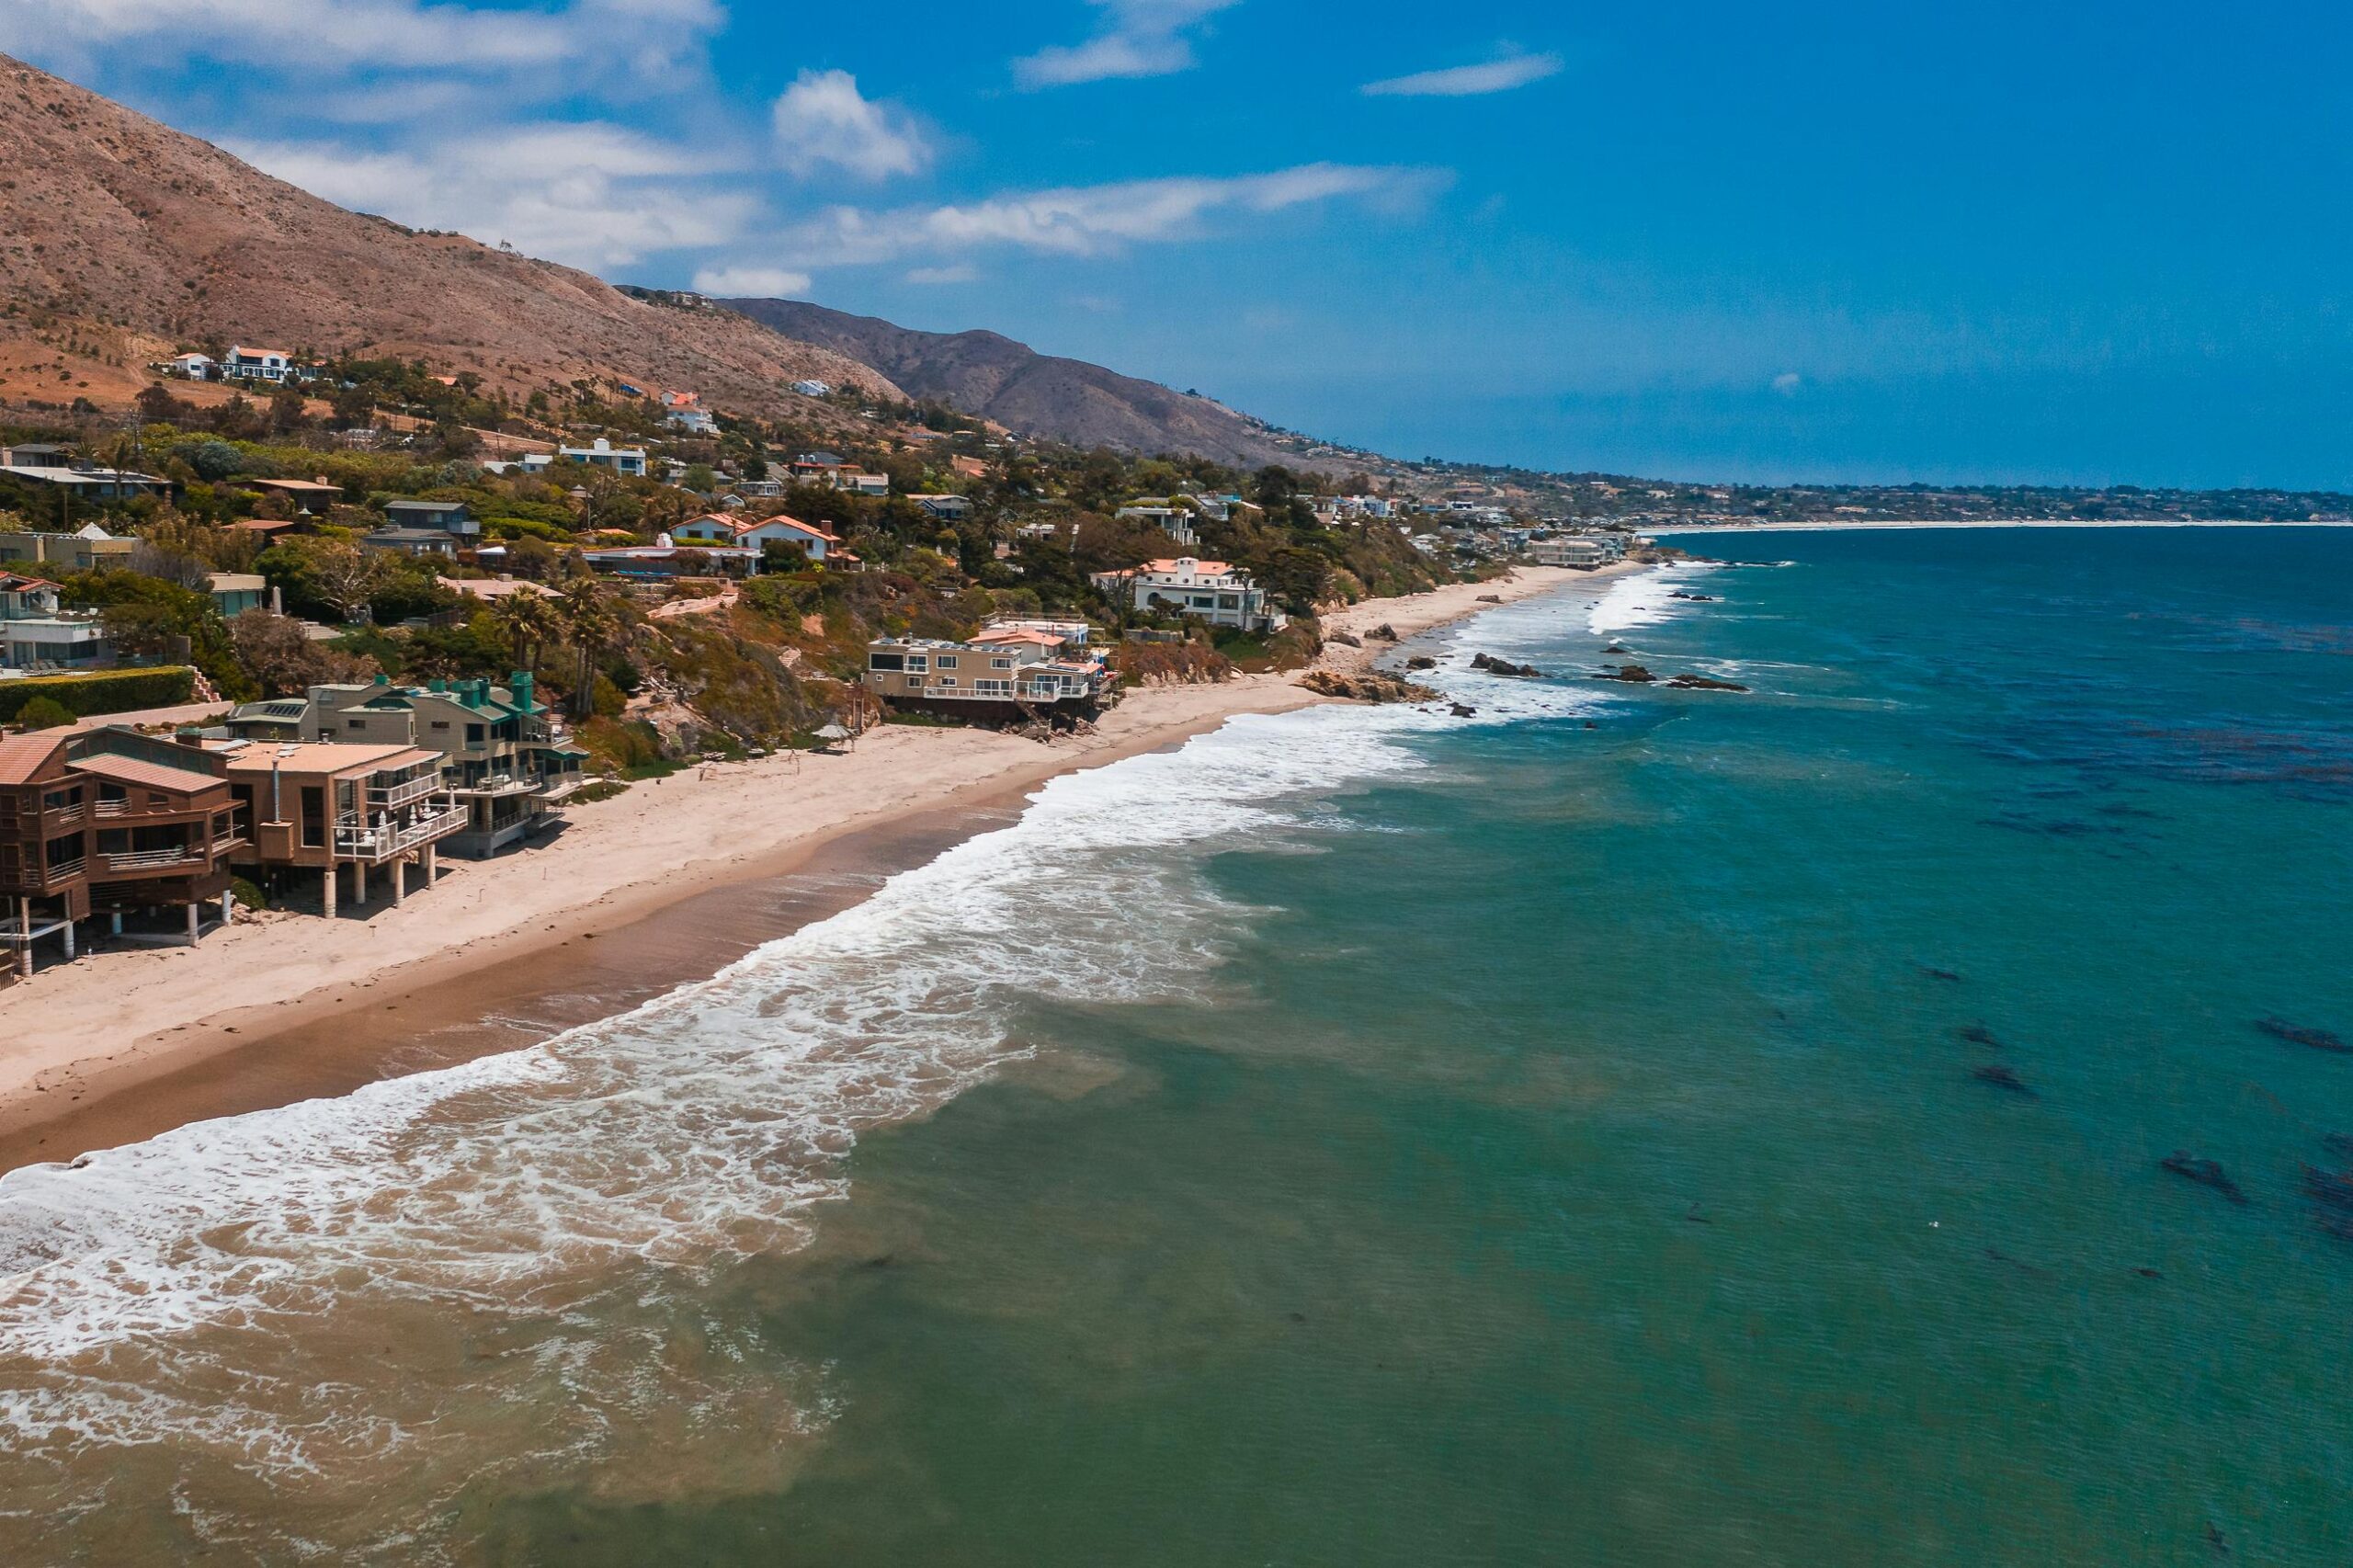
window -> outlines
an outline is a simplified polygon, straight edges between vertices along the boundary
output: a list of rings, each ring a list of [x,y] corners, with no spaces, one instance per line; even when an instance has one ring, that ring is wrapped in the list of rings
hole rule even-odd
[[[936,679],[936,686],[940,688],[955,688],[959,684],[957,678],[953,676],[940,676]]]
[[[1012,668],[1015,661],[1009,657],[995,657],[991,660],[991,668],[1000,670]]]
[[[447,732],[450,727],[449,721],[432,721],[430,724],[430,730]]]
[[[1008,680],[982,678],[975,682],[976,696],[1010,696],[1013,689],[1013,683]]]
[[[906,661],[904,655],[897,653],[877,653],[870,654],[870,669],[879,671],[901,671],[904,669]]]
[[[926,673],[928,669],[928,655],[910,654],[905,657],[905,667],[908,673]]]
[[[317,786],[303,786],[301,790],[301,841],[304,847],[315,848],[324,846],[325,839],[325,812],[324,789]]]
[[[938,655],[937,662],[937,667],[943,670],[958,668],[960,665],[960,659],[958,655],[949,654]]]
[[[359,731],[365,729],[365,720],[360,718],[350,718],[346,721],[346,728],[349,731]]]
[[[466,725],[465,734],[466,744],[470,746],[480,746],[484,743],[485,733],[485,725],[479,723],[470,723]]]

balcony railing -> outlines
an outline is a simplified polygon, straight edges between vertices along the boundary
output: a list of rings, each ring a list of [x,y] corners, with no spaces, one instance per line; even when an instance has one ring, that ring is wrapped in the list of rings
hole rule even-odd
[[[100,800],[94,806],[95,814],[100,817],[118,817],[131,814],[133,809],[131,803],[127,800],[117,801]]]
[[[381,859],[449,835],[464,828],[469,816],[468,809],[455,805],[444,811],[417,818],[405,827],[391,824],[369,825],[338,824],[335,832],[335,854],[347,858]]]
[[[180,846],[162,849],[112,854],[101,852],[96,858],[103,869],[109,873],[144,871],[205,864],[210,857],[203,847]]]
[[[443,780],[438,773],[429,774],[394,785],[380,787],[371,786],[367,792],[370,805],[381,810],[395,810],[424,799],[443,790]]]
[[[81,876],[87,868],[87,856],[81,856],[66,860],[52,862],[47,867],[43,878],[44,885],[53,885]]]

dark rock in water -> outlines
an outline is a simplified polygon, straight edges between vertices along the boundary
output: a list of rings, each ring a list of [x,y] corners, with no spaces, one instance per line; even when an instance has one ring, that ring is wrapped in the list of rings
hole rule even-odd
[[[1449,703],[1449,709],[1452,715],[1459,718],[1465,718],[1475,716],[1477,710],[1474,707],[1457,702]]]
[[[2231,1555],[2231,1550],[2224,1536],[2214,1524],[2209,1521],[2206,1527],[2206,1540],[2211,1551],[2219,1556],[2227,1557]]]
[[[1921,972],[1928,978],[1952,983],[1959,983],[1961,978],[1957,972],[1945,969],[1923,966]]]
[[[1701,1211],[1699,1204],[1695,1200],[1690,1205],[1685,1216],[1686,1221],[1709,1225],[1712,1221]]]
[[[1747,692],[1751,688],[1740,684],[1693,674],[1682,674],[1670,678],[1664,684],[1673,688]]]
[[[2244,1193],[2218,1162],[2191,1156],[2187,1151],[2177,1150],[2160,1161],[2162,1168],[2220,1192],[2233,1203],[2244,1206],[2249,1201]]]
[[[1327,670],[1314,670],[1301,677],[1298,684],[1304,688],[1332,697],[1371,703],[1415,702],[1443,700],[1440,694],[1426,687],[1396,678],[1379,675],[1352,676]]]
[[[1997,1050],[2001,1049],[1999,1041],[1984,1023],[1980,1022],[1965,1027],[1959,1030],[1960,1037],[1969,1042]]]
[[[1517,664],[1495,658],[1483,653],[1473,656],[1472,668],[1501,676],[1540,678],[1542,673],[1533,666]]]
[[[1364,635],[1367,640],[1377,640],[1393,642],[1399,641],[1398,634],[1389,623],[1383,623],[1367,631]]]
[[[1675,590],[1668,595],[1670,598],[1693,602],[1717,602],[1717,597],[1681,590]]]
[[[2283,1040],[2318,1050],[2340,1053],[2353,1053],[2353,1046],[2334,1033],[2321,1028],[2296,1025],[2277,1017],[2267,1017],[2257,1021],[2256,1027],[2264,1032]]]
[[[1975,1080],[2028,1097],[2039,1097],[2037,1092],[2018,1076],[2009,1067],[1996,1064],[1978,1067],[1972,1070],[1971,1075]]]
[[[1351,647],[1359,647],[1363,644],[1358,637],[1344,631],[1335,631],[1327,634],[1325,642]]]
[[[1433,656],[1415,656],[1408,659],[1405,667],[1409,670],[1418,670],[1434,668],[1438,662]]]
[[[2322,1141],[2325,1147],[2343,1157],[2353,1158],[2353,1135],[2331,1132],[2324,1135]]]
[[[1620,644],[1613,642],[1603,650],[1604,653],[1622,655],[1631,651]]]
[[[1584,728],[1587,730],[1597,730],[1598,726],[1597,722],[1588,720],[1584,722]]]
[[[1477,597],[1476,602],[1501,605],[1504,601],[1501,596],[1495,595],[1482,595]]]
[[[2353,1216],[2353,1171],[2334,1172],[2306,1165],[2302,1168],[2304,1186],[2308,1196],[2318,1205]]]
[[[1593,678],[1636,684],[1646,684],[1654,682],[1658,677],[1639,664],[1628,664],[1616,668],[1615,673],[1604,673]]]
[[[2155,1280],[2161,1280],[2165,1278],[2159,1269],[2147,1267],[2136,1267],[2131,1271],[2136,1277]]]

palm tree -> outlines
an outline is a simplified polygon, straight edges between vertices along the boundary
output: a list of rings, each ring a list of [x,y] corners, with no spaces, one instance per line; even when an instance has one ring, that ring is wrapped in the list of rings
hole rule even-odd
[[[585,719],[594,711],[594,685],[597,655],[619,637],[623,626],[622,616],[608,589],[602,583],[592,580],[578,585],[563,602],[563,617],[569,638],[578,656],[578,678],[574,696],[574,717]]]
[[[526,587],[520,587],[494,603],[491,612],[493,622],[511,644],[516,666],[536,676],[545,646],[563,628],[563,620],[546,596]]]

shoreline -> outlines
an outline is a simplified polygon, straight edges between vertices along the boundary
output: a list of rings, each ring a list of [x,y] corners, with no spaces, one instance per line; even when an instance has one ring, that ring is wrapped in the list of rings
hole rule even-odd
[[[1140,687],[1105,714],[1097,733],[1046,744],[995,732],[891,726],[869,732],[847,756],[779,756],[641,782],[617,800],[584,808],[553,841],[491,861],[449,861],[437,885],[337,919],[275,912],[239,923],[192,949],[96,951],[0,992],[0,1172],[144,1139],[178,1125],[346,1093],[364,1083],[495,1054],[608,1016],[715,971],[750,949],[860,902],[879,883],[1018,814],[1029,793],[1052,778],[1179,744],[1243,713],[1284,711],[1330,701],[1284,676],[1252,676],[1217,686]],[[1407,638],[1482,612],[1490,594],[1507,603],[1642,569],[1629,563],[1595,572],[1521,566],[1508,578],[1352,606],[1324,617],[1324,629],[1358,633],[1386,621]],[[1329,646],[1314,667],[1363,674],[1390,645]]]

